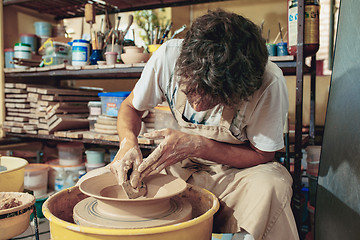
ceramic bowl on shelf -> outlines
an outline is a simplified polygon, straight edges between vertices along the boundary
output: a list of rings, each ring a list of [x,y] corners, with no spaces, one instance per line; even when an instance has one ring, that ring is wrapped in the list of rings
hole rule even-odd
[[[144,49],[143,47],[131,46],[125,46],[127,47],[123,47],[123,48],[126,54],[127,53],[143,53]]]
[[[125,64],[142,63],[146,63],[150,57],[150,54],[148,53],[124,53],[120,55],[122,60]]]

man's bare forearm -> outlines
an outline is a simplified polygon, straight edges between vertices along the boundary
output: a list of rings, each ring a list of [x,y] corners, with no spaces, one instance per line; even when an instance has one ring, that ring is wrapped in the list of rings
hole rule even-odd
[[[119,137],[120,143],[126,138],[126,141],[131,141],[136,144],[137,144],[137,137],[141,129],[141,120],[142,112],[135,109],[132,104],[133,97],[133,93],[131,93],[122,103],[118,113],[117,124],[117,129]]]

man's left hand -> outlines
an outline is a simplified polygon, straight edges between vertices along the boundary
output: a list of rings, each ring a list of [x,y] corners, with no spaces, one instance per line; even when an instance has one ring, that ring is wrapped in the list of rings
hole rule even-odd
[[[157,173],[161,171],[165,168],[189,157],[194,157],[197,151],[201,146],[202,142],[201,137],[196,135],[188,134],[175,130],[167,128],[168,129],[156,130],[150,133],[145,133],[144,136],[150,139],[164,139],[155,150],[145,159],[143,161],[138,168],[138,170],[141,174],[141,178],[145,177],[151,173]]]

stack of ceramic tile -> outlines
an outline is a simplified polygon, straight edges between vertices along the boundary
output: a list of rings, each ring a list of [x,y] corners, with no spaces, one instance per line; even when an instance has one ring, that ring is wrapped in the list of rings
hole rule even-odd
[[[117,135],[117,117],[104,115],[99,115],[96,121],[94,131],[98,133],[102,133],[106,134]]]
[[[31,109],[30,104],[27,99],[27,92],[26,87],[22,84],[9,83],[5,83],[5,90],[4,88],[5,96],[5,101],[6,115],[3,128],[5,131],[15,133],[27,133],[36,134],[35,126],[29,123],[29,117],[31,113]]]
[[[16,133],[43,134],[49,134],[59,130],[82,129],[88,128],[89,124],[87,119],[88,115],[88,101],[96,101],[100,99],[96,96],[99,91],[94,90],[48,87],[25,84],[10,84],[6,83],[5,88],[5,101],[6,113],[5,130]]]

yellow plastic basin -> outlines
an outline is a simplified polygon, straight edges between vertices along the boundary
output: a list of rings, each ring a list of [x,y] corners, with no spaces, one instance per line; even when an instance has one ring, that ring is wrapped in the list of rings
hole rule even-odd
[[[1,165],[6,167],[8,169],[5,171],[0,172],[0,192],[23,192],[24,188],[24,177],[25,167],[28,163],[27,160],[21,158],[13,157],[2,156],[1,159]]]
[[[192,185],[188,185],[187,189],[182,193],[181,197],[185,198],[193,205],[193,217],[191,220],[181,223],[166,226],[149,228],[135,229],[118,229],[98,228],[81,226],[74,224],[72,217],[73,207],[80,201],[88,197],[79,191],[79,187],[74,187],[60,191],[46,200],[43,206],[43,212],[45,217],[49,220],[50,224],[51,240],[71,239],[84,240],[94,239],[117,240],[167,240],[193,239],[200,240],[207,240],[211,239],[213,216],[219,208],[219,202],[215,195],[204,189]]]

